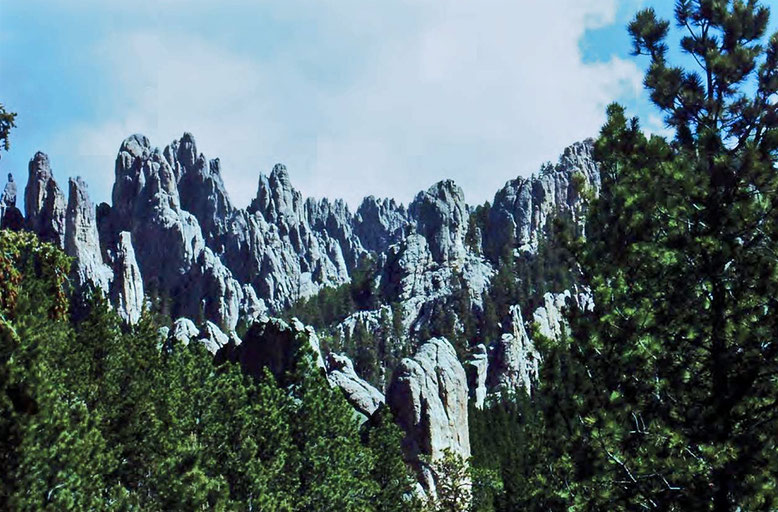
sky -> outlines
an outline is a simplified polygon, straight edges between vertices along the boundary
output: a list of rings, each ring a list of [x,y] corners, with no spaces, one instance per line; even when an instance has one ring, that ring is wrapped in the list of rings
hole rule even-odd
[[[80,175],[87,181],[93,202],[110,201],[116,155],[123,138],[140,132],[161,148],[188,131],[207,158],[220,157],[227,191],[238,206],[246,206],[255,195],[259,172],[268,173],[277,161],[287,165],[293,185],[306,196],[344,198],[354,209],[365,195],[394,198],[405,203],[440,179],[453,178],[463,189],[470,204],[488,201],[507,180],[535,173],[543,162],[554,161],[568,144],[597,135],[610,101],[622,102],[650,131],[663,132],[661,117],[650,105],[641,83],[646,62],[631,56],[626,25],[639,8],[653,5],[664,18],[673,15],[670,0],[351,0],[215,1],[197,0],[0,0],[0,102],[18,114],[9,152],[0,159],[0,173],[12,172],[20,186],[26,183],[27,163],[37,149],[49,154],[55,178],[64,189],[68,177]]]

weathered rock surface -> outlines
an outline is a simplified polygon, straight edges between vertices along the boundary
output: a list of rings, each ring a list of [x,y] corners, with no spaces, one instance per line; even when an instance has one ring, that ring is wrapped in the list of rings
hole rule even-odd
[[[326,367],[320,351],[318,338],[312,328],[304,325],[298,321],[288,323],[280,319],[265,317],[253,323],[238,345],[234,339],[227,342],[217,354],[217,361],[231,360],[240,364],[244,372],[258,378],[263,374],[265,368],[269,369],[278,382],[284,385],[288,379],[288,372],[292,370],[297,359],[301,354],[301,349],[305,349],[313,359],[315,366],[325,371]]]
[[[16,185],[10,178],[0,199],[0,221],[3,227],[24,226],[75,256],[74,279],[77,289],[90,283],[107,293],[118,313],[129,323],[138,322],[148,295],[167,301],[177,322],[164,334],[168,343],[202,343],[217,359],[237,361],[247,373],[257,376],[267,367],[282,384],[304,346],[332,385],[340,387],[356,410],[368,417],[384,400],[382,393],[359,377],[348,357],[330,354],[325,365],[314,330],[299,323],[267,318],[324,288],[347,284],[357,272],[372,264],[375,292],[380,301],[373,310],[353,313],[330,333],[345,339],[360,325],[373,335],[386,335],[390,324],[393,339],[403,338],[402,354],[417,348],[414,358],[404,358],[392,374],[385,398],[405,433],[404,450],[426,490],[434,493],[434,478],[419,460],[424,455],[436,461],[447,448],[467,459],[470,453],[467,419],[468,394],[482,408],[490,393],[529,391],[537,377],[540,356],[528,334],[518,305],[512,307],[508,331],[488,347],[476,345],[463,368],[452,345],[443,338],[423,339],[441,312],[453,318],[453,332],[463,334],[462,315],[484,313],[483,295],[491,289],[497,258],[507,250],[534,253],[553,215],[567,215],[581,230],[585,208],[583,189],[599,190],[599,175],[590,140],[567,147],[556,165],[544,167],[538,175],[509,181],[495,196],[491,206],[473,219],[462,190],[451,180],[442,181],[417,195],[407,209],[390,199],[365,198],[353,215],[344,201],[306,198],[293,187],[287,168],[278,163],[268,175],[260,174],[256,196],[247,208],[235,207],[223,184],[221,162],[199,153],[193,135],[188,133],[159,150],[143,135],[133,135],[122,141],[116,161],[112,203],[93,206],[80,179],[70,180],[68,203],[53,176],[47,155],[39,152],[30,160],[24,219],[16,208]],[[563,305],[570,299],[580,307],[592,307],[587,294],[576,290],[547,296],[532,316],[542,335],[558,339],[564,330]],[[242,340],[234,333],[239,323],[251,326]],[[386,371],[376,385],[386,386]]]
[[[567,326],[564,316],[564,311],[568,304],[585,311],[590,310],[593,306],[591,295],[585,291],[579,289],[576,287],[571,290],[567,290],[557,294],[545,293],[543,304],[533,312],[533,321],[537,326],[539,334],[551,340],[561,340]]]
[[[43,240],[64,248],[65,236],[65,223],[66,207],[65,196],[53,177],[48,156],[41,152],[37,152],[29,163],[28,183],[25,188],[25,216],[27,228],[35,233]]]
[[[496,270],[486,255],[514,239],[519,249],[534,250],[550,215],[560,212],[578,220],[583,211],[581,188],[600,186],[596,166],[591,158],[591,141],[568,147],[556,166],[545,168],[537,177],[514,179],[496,194],[484,233],[479,226],[465,245],[470,213],[461,188],[447,179],[418,194],[407,210],[392,200],[367,197],[353,215],[343,201],[305,199],[292,185],[287,169],[278,163],[269,175],[260,175],[256,197],[247,209],[234,207],[224,187],[221,162],[199,153],[193,136],[187,133],[160,151],[144,135],[132,135],[122,143],[116,161],[112,206],[100,205],[97,217],[81,183],[74,181],[70,208],[66,211],[64,197],[53,178],[47,155],[38,152],[30,163],[30,177],[25,192],[28,228],[63,247],[69,239],[68,252],[77,256],[77,282],[93,281],[100,289],[108,289],[123,316],[137,318],[140,290],[172,300],[173,315],[195,317],[201,314],[228,333],[242,320],[248,322],[266,313],[277,313],[293,303],[316,293],[323,287],[345,284],[370,253],[378,269],[377,283],[383,298],[399,304],[404,333],[416,340],[437,310],[450,309],[465,294],[476,309]],[[119,240],[125,231],[130,238]]]
[[[593,140],[587,140],[567,147],[555,166],[548,165],[541,170],[539,174],[528,178],[521,177],[510,181],[496,194],[489,213],[489,230],[485,235],[484,243],[486,251],[495,259],[499,254],[499,250],[513,240],[519,249],[533,252],[537,250],[539,240],[545,235],[549,217],[560,214],[568,216],[575,222],[580,223],[585,213],[585,205],[581,195],[583,188],[589,187],[598,192],[600,181],[598,168],[592,156]]]
[[[468,360],[463,364],[466,372],[470,397],[474,402],[475,406],[480,409],[484,406],[488,391],[487,384],[488,369],[489,363],[487,349],[483,344],[478,344],[473,350]]]
[[[231,340],[231,338],[220,330],[218,326],[207,320],[200,333],[200,337],[198,341],[203,344],[210,353],[214,355],[223,347],[227,345]]]
[[[511,332],[503,334],[500,340],[493,344],[489,357],[488,379],[487,384],[490,390],[497,392],[517,392],[522,390],[528,393],[532,390],[532,384],[537,378],[540,356],[526,331],[519,306],[512,306],[510,310],[511,314]]]
[[[468,426],[468,389],[465,371],[458,360],[454,349],[449,342],[441,338],[433,338],[422,345],[413,358],[405,358],[395,371],[387,395],[387,401],[398,424],[404,431],[403,449],[406,457],[416,468],[425,490],[434,492],[435,485],[434,478],[428,467],[420,463],[420,456],[427,456],[432,461],[440,459],[447,448],[465,459],[470,457],[470,444]]]
[[[119,241],[113,255],[113,273],[114,279],[111,284],[110,295],[119,315],[127,322],[133,324],[139,320],[143,309],[145,299],[142,276],[136,260],[130,232],[124,231],[119,234]]]
[[[329,353],[326,360],[327,368],[327,378],[331,385],[339,387],[343,392],[348,402],[359,412],[367,417],[371,416],[379,406],[385,402],[384,394],[358,376],[355,372],[352,361],[346,356],[341,354]]]
[[[356,212],[354,219],[354,231],[365,249],[378,253],[384,253],[389,246],[398,242],[404,237],[406,228],[409,224],[408,214],[403,206],[398,204],[392,199],[378,199],[373,196],[368,196],[362,202]]]
[[[199,329],[190,319],[181,317],[177,319],[167,333],[167,341],[171,346],[180,345],[187,346],[191,343],[198,343],[203,345],[207,351],[214,355],[221,349],[230,343],[236,346],[239,345],[240,340],[227,335],[217,326],[208,320]]]
[[[168,334],[170,339],[175,342],[187,346],[192,341],[198,338],[200,334],[199,330],[195,325],[193,321],[187,318],[180,318],[175,320],[171,329]]]
[[[19,230],[23,228],[24,222],[24,217],[20,210],[16,207],[17,193],[17,186],[11,173],[8,173],[8,180],[0,197],[0,229],[4,229]]]
[[[96,210],[88,196],[86,183],[79,177],[69,179],[69,189],[65,227],[65,252],[75,259],[71,272],[76,287],[81,288],[92,285],[101,290],[104,294],[108,294],[110,284],[113,278],[113,270],[103,262],[96,220]]]
[[[15,207],[16,205],[17,191],[17,187],[12,174],[8,172],[7,180],[8,180],[3,190],[3,192],[0,196],[0,208]]]
[[[424,192],[419,193],[409,207],[409,213],[416,223],[416,231],[427,241],[433,260],[439,263],[446,261],[461,262],[464,258],[466,252],[464,242],[469,214],[466,207],[463,190],[451,180],[445,180],[434,185]]]

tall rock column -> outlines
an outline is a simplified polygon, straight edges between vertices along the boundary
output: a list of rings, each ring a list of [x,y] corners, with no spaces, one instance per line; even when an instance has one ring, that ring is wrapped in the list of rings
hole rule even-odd
[[[8,173],[8,180],[6,185],[0,198],[0,228],[5,229],[19,230],[23,227],[24,219],[21,213],[16,206],[17,192],[17,186],[11,173]]]
[[[467,460],[471,454],[468,425],[468,387],[465,371],[458,360],[453,346],[444,338],[433,338],[422,345],[413,358],[404,358],[395,371],[387,395],[387,401],[399,426],[404,430],[403,449],[407,461],[411,463],[417,471],[420,482],[427,492],[435,494],[435,481],[433,473],[422,460],[428,458],[431,463],[442,458],[445,450],[449,450]]]
[[[25,191],[25,216],[28,228],[37,234],[44,241],[53,243],[64,249],[65,237],[65,223],[66,209],[65,196],[53,178],[48,156],[38,151],[28,165],[29,174],[28,181]]]
[[[133,324],[139,321],[144,304],[144,288],[141,273],[136,260],[133,246],[131,240],[131,233],[124,231],[119,234],[119,239],[114,258],[113,265],[115,278],[111,286],[111,299],[116,308],[119,315],[126,321]]]
[[[490,389],[497,392],[505,391],[514,392],[521,390],[531,394],[532,384],[537,380],[540,357],[526,331],[520,308],[517,304],[510,307],[511,317],[511,332],[503,334],[500,340],[491,347],[487,384]]]
[[[88,196],[85,183],[81,178],[69,179],[69,191],[66,215],[65,252],[76,259],[72,270],[77,288],[82,288],[90,283],[107,294],[113,274],[109,266],[103,263],[98,233],[95,208]]]

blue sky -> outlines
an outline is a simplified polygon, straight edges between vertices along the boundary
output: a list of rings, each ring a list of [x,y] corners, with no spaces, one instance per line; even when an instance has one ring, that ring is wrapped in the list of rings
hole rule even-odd
[[[13,172],[20,185],[26,182],[27,163],[36,150],[48,152],[58,182],[79,174],[87,180],[93,201],[109,201],[117,149],[124,137],[139,131],[161,148],[186,131],[194,133],[200,150],[209,158],[220,157],[227,189],[237,204],[246,205],[255,194],[258,172],[267,172],[277,161],[286,163],[294,185],[306,195],[346,198],[355,207],[363,195],[391,196],[407,203],[416,192],[443,178],[455,178],[472,204],[488,200],[506,180],[535,172],[543,161],[555,160],[565,145],[598,133],[607,103],[616,99],[629,107],[650,130],[661,131],[661,119],[648,103],[641,86],[643,62],[629,56],[630,44],[624,27],[639,7],[652,5],[667,18],[673,13],[670,0],[513,0],[398,0],[387,2],[358,0],[269,2],[185,0],[110,2],[103,0],[0,0],[0,101],[19,114],[10,152],[0,160],[0,173]]]

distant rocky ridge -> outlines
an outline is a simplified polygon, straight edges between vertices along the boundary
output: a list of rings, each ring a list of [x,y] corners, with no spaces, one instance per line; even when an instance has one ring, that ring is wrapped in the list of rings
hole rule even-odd
[[[386,402],[407,434],[404,446],[409,462],[415,464],[424,488],[435,491],[430,475],[419,463],[421,455],[436,459],[447,447],[466,458],[471,453],[466,429],[468,396],[481,408],[490,394],[531,389],[541,359],[529,335],[520,305],[515,305],[499,339],[482,341],[466,361],[459,361],[451,344],[443,338],[422,339],[435,310],[450,307],[463,293],[477,309],[496,272],[496,255],[507,248],[520,254],[536,252],[550,218],[561,213],[579,224],[585,211],[582,189],[599,190],[599,175],[589,140],[567,147],[556,165],[545,166],[538,175],[509,181],[497,194],[486,212],[487,224],[470,233],[472,208],[466,204],[463,190],[449,179],[420,192],[406,208],[390,199],[365,198],[353,214],[342,200],[304,198],[292,185],[287,169],[278,163],[268,175],[259,174],[256,196],[246,209],[233,205],[224,186],[220,161],[199,153],[193,136],[187,133],[161,150],[140,134],[122,141],[116,161],[112,204],[93,205],[81,178],[69,179],[67,197],[56,181],[48,157],[38,151],[30,161],[23,216],[16,206],[17,189],[11,177],[0,198],[0,221],[5,229],[29,229],[74,257],[71,280],[77,293],[93,287],[104,292],[125,322],[137,322],[149,297],[168,302],[174,322],[164,336],[173,342],[202,342],[211,353],[240,362],[251,373],[258,365],[280,364],[289,344],[303,335],[310,340],[322,370],[362,416],[368,416]],[[270,318],[299,300],[313,295],[323,288],[347,283],[366,260],[376,267],[375,282],[385,302],[376,309],[352,314],[335,330],[341,337],[353,332],[357,324],[374,331],[381,317],[392,317],[415,349],[377,389],[362,379],[344,354],[321,354],[314,330]],[[568,298],[580,306],[587,304],[586,293],[549,294],[532,316],[544,336],[560,336],[563,322],[561,312]],[[262,332],[253,336],[269,346],[245,344],[235,333],[240,322]]]

